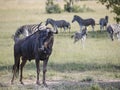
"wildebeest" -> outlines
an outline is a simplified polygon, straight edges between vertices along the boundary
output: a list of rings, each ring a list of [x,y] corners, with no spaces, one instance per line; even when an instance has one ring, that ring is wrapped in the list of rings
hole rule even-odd
[[[105,29],[103,28],[106,27],[108,23],[108,16],[105,16],[105,18],[100,18],[99,22],[100,28],[101,31]]]
[[[48,24],[51,24],[52,26],[56,25],[57,27],[62,29],[63,28],[65,32],[67,27],[67,30],[68,28],[70,33],[71,26],[70,23],[64,20],[54,20],[50,18],[49,17],[46,21],[46,25],[45,23],[46,27]]]
[[[36,32],[29,36],[18,41],[14,44],[14,59],[13,72],[13,76],[11,82],[12,83],[14,82],[14,78],[17,72],[19,73],[20,57],[22,60],[20,68],[20,80],[21,84],[24,84],[22,80],[23,75],[22,70],[23,72],[23,68],[27,61],[27,60],[32,61],[30,60],[35,59],[37,71],[37,79],[36,83],[39,85],[40,85],[39,78],[40,69],[39,64],[40,60],[44,61],[43,62],[43,83],[46,87],[47,86],[46,82],[46,78],[45,77],[47,69],[47,65],[49,57],[50,56],[52,52],[52,48],[54,40],[54,33],[57,34],[57,29],[58,28],[54,27],[54,32],[52,29],[48,28],[40,30],[37,30]]]
[[[111,24],[107,26],[107,31],[109,34],[112,41],[114,41],[114,35],[116,35],[119,40],[120,38],[120,24]]]
[[[91,25],[94,32],[95,20],[91,18],[87,19],[83,19],[80,17],[76,15],[74,15],[72,22],[73,23],[75,21],[77,21],[80,26],[80,31],[82,31],[82,27],[85,26],[86,27],[90,25]]]
[[[74,38],[74,43],[75,43],[80,40],[81,40],[82,45],[84,48],[84,43],[86,39],[87,33],[87,29],[86,26],[83,30],[82,28],[82,32],[76,32],[75,34],[70,37],[73,38]]]
[[[32,34],[38,30],[38,25],[39,25],[39,29],[43,29],[46,28],[46,27],[42,25],[42,21],[40,24],[32,24],[28,25],[24,25],[18,28],[13,36],[14,41],[16,41],[20,39],[20,38],[24,38]]]

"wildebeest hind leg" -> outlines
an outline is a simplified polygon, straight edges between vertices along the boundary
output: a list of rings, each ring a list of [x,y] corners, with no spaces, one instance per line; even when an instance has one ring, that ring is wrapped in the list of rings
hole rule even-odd
[[[21,84],[25,85],[24,84],[22,80],[23,74],[24,73],[22,73],[24,65],[26,64],[27,60],[23,59],[22,60],[20,71],[20,80]]]
[[[19,69],[20,57],[16,57],[14,58],[15,60],[15,64],[13,66],[13,71],[12,69],[13,74],[12,81],[11,79],[11,83],[12,85],[14,81],[14,77],[18,75],[16,75],[17,71],[19,75]]]

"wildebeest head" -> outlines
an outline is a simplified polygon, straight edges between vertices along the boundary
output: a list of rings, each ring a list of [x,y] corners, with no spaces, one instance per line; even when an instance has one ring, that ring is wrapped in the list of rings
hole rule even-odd
[[[41,52],[45,51],[43,52],[48,53],[49,53],[47,49],[51,47],[50,45],[52,45],[48,43],[53,42],[53,34],[57,34],[58,32],[57,28],[55,27],[57,26],[54,26],[54,30],[50,29],[52,28],[47,28],[44,30],[39,30],[41,31],[37,34],[39,35],[37,41],[38,39],[39,45],[38,51]]]

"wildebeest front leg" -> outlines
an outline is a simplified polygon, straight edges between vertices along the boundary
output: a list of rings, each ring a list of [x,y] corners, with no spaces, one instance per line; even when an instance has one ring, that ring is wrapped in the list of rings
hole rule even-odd
[[[20,80],[21,84],[25,85],[24,84],[22,80],[23,74],[24,73],[22,73],[24,65],[26,64],[27,60],[22,59],[21,68],[20,76]]]
[[[46,81],[46,77],[47,65],[48,59],[44,61],[43,62],[43,84],[47,87]]]
[[[37,79],[36,84],[40,85],[39,76],[40,71],[40,67],[39,60],[36,59],[36,63],[37,73]]]

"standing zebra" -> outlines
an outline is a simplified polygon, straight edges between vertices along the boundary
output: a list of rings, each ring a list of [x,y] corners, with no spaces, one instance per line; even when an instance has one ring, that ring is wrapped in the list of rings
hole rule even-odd
[[[65,32],[67,27],[68,30],[69,28],[69,33],[71,28],[71,27],[70,23],[64,20],[54,20],[50,18],[49,17],[46,21],[46,25],[45,23],[46,27],[48,24],[51,24],[53,28],[55,24],[57,27],[62,29],[63,28]]]
[[[82,29],[82,32],[80,32],[80,31],[75,33],[75,34],[70,37],[73,38],[74,38],[74,43],[75,43],[80,40],[81,40],[82,46],[84,49],[84,46],[87,34],[87,28],[86,27]]]
[[[93,18],[83,19],[80,17],[76,15],[74,15],[72,22],[72,23],[76,21],[77,21],[80,27],[80,31],[82,32],[82,27],[85,26],[86,27],[90,25],[92,26],[92,30],[94,31],[95,21]]]
[[[108,16],[105,16],[105,18],[100,18],[99,22],[100,28],[101,31],[105,29],[103,28],[106,27],[108,23]]]
[[[42,25],[42,21],[40,24],[34,24],[28,25],[24,25],[18,28],[13,36],[14,41],[16,42],[20,39],[18,38],[24,38],[32,34],[38,30],[38,26],[40,31],[42,29],[46,27]]]
[[[119,41],[120,37],[120,24],[111,24],[107,26],[107,31],[109,34],[112,41],[114,41],[114,35],[116,35]]]

